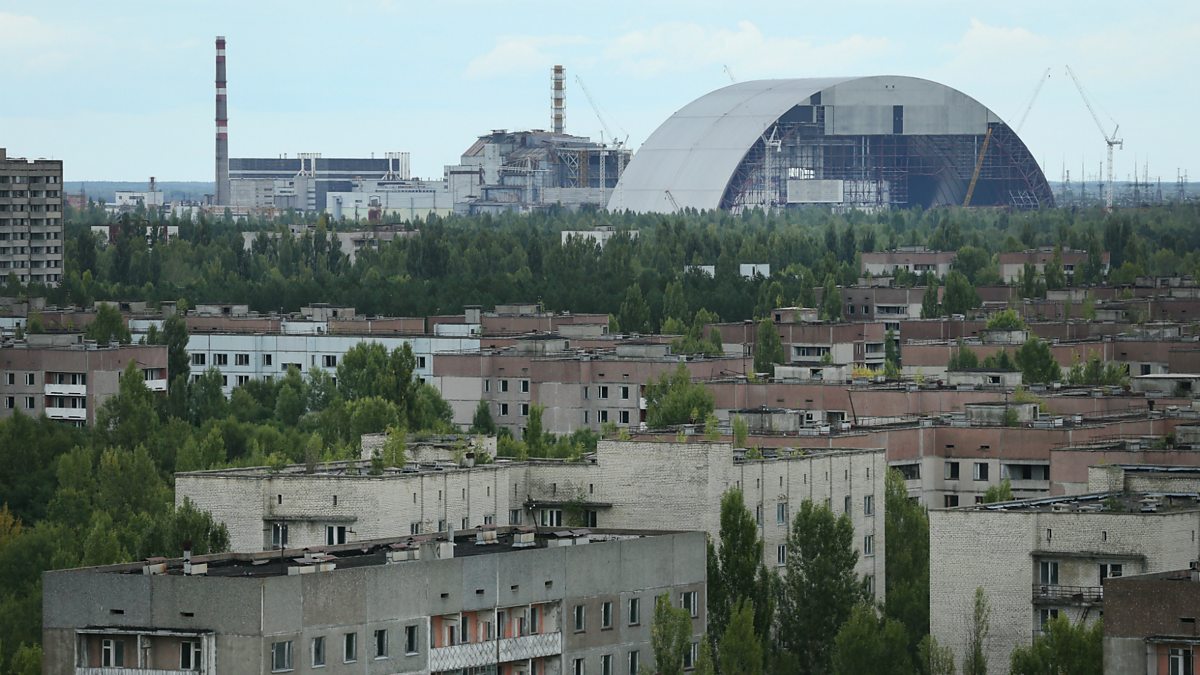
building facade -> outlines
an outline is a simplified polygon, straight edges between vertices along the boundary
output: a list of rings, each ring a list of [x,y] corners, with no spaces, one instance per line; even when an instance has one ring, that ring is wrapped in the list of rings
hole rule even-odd
[[[63,178],[63,162],[59,160],[8,158],[4,147],[0,147],[0,279],[12,276],[19,282],[56,286],[62,280],[64,235],[62,182]]]
[[[731,488],[742,488],[747,508],[754,514],[764,541],[764,563],[781,567],[787,559],[786,540],[793,516],[804,500],[827,504],[837,515],[850,515],[860,556],[856,573],[881,581],[884,568],[884,481],[887,468],[883,449],[777,451],[760,460],[749,459],[726,443],[601,441],[594,458],[579,462],[540,460],[495,463],[467,468],[439,461],[372,476],[335,464],[310,474],[299,466],[278,473],[259,468],[206,471],[176,474],[176,501],[188,500],[228,527],[233,551],[258,551],[275,547],[351,543],[356,540],[492,526],[601,527],[665,530],[693,527],[718,536],[720,497]],[[874,584],[877,598],[883,598],[883,584]]]
[[[307,550],[201,556],[46,573],[43,600],[44,673],[51,675],[324,673],[495,673],[499,675],[553,675],[653,672],[651,626],[656,598],[664,595],[691,614],[690,646],[684,665],[693,664],[707,623],[705,537],[700,532],[658,533],[601,530],[550,531],[531,528],[494,528],[464,535],[381,540]]]
[[[0,420],[18,413],[28,416],[38,416],[44,413],[48,418],[82,426],[95,422],[97,412],[106,400],[119,392],[119,382],[129,362],[135,362],[150,391],[165,392],[167,388],[167,351],[165,346],[135,345],[104,347],[84,343],[81,335],[33,335],[28,342],[4,345],[0,350]]]
[[[1200,643],[1196,630],[1196,616],[1200,603],[1200,567],[1194,562],[1186,569],[1109,580],[1105,583],[1104,670],[1105,675],[1182,675],[1196,672],[1200,667],[1197,654]]]

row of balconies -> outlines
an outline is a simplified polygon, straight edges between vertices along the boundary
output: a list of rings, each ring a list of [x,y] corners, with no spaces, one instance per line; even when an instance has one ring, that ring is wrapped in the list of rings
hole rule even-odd
[[[508,638],[469,643],[430,649],[429,664],[430,671],[453,671],[484,667],[497,664],[560,655],[562,651],[562,632],[551,632]]]

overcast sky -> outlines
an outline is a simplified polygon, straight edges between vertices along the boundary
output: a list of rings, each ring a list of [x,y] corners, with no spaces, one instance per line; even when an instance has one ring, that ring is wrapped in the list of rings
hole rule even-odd
[[[935,79],[973,96],[1015,126],[1046,67],[1053,70],[1020,133],[1053,181],[1061,177],[1064,163],[1076,181],[1082,165],[1093,181],[1106,152],[1104,139],[1063,68],[1069,63],[1080,77],[1108,130],[1118,121],[1126,149],[1117,152],[1117,178],[1124,179],[1148,161],[1150,176],[1173,184],[1179,167],[1200,181],[1200,134],[1196,133],[1200,77],[1200,1],[1107,2],[903,0],[741,2],[643,0],[594,2],[349,0],[317,2],[290,0],[108,2],[0,0],[0,143],[11,155],[62,158],[67,180],[213,180],[214,36],[227,36],[231,156],[240,157],[319,152],[328,157],[410,150],[414,175],[438,177],[477,136],[490,130],[549,127],[549,70],[556,62],[567,66],[567,132],[598,137],[602,127],[574,78],[581,77],[613,129],[635,148],[669,115],[692,99],[731,82],[759,78],[894,74]]]

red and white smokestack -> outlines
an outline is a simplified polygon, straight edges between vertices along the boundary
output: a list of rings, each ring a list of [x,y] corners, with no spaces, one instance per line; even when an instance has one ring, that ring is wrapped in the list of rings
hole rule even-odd
[[[563,134],[565,127],[565,80],[564,67],[561,65],[554,65],[552,72],[552,121],[551,128],[554,134]]]
[[[215,204],[224,206],[230,204],[228,136],[227,91],[226,76],[226,44],[224,36],[217,36],[216,41],[216,185]]]

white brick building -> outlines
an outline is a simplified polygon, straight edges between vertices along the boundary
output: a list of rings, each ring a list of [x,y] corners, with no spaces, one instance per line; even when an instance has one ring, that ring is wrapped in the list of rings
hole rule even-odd
[[[467,468],[441,463],[390,471],[381,476],[348,473],[341,464],[306,475],[302,466],[274,473],[260,468],[181,473],[176,476],[176,502],[188,499],[228,526],[233,551],[257,551],[279,546],[301,547],[490,525],[585,526],[668,530],[697,529],[718,535],[720,497],[729,488],[742,487],[748,508],[756,515],[765,546],[764,562],[780,566],[787,555],[783,548],[794,512],[804,499],[830,504],[835,514],[850,512],[860,555],[856,573],[881,581],[884,570],[884,480],[887,466],[883,449],[791,451],[764,460],[746,460],[727,443],[675,443],[602,441],[594,458],[584,462],[551,461],[505,462]],[[876,597],[883,599],[883,583],[875,583]]]
[[[1108,492],[1061,498],[1020,501],[963,508],[930,511],[930,629],[938,642],[951,648],[960,662],[965,652],[975,588],[982,587],[991,606],[990,638],[986,646],[991,670],[1007,670],[1013,648],[1029,645],[1045,620],[1061,614],[1076,622],[1093,620],[1102,616],[1104,578],[1184,568],[1199,555],[1196,534],[1200,522],[1195,493],[1147,495],[1142,493]]]

